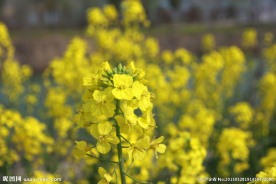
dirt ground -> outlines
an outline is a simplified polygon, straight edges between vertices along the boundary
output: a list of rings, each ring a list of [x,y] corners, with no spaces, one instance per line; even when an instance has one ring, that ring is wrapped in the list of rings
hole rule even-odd
[[[85,35],[83,30],[72,30],[74,31],[66,30],[34,30],[30,31],[26,30],[19,30],[12,32],[11,36],[16,50],[16,58],[19,62],[31,65],[36,72],[40,73],[46,68],[51,60],[56,57],[61,57],[71,39],[75,36]],[[213,33],[216,38],[217,47],[235,45],[240,45],[242,31],[247,27],[214,27],[208,28],[200,26],[188,27],[176,25],[165,25],[167,26],[155,27],[145,31],[145,34],[156,38],[159,42],[161,50],[169,49],[174,50],[180,47],[183,47],[197,54],[200,53],[201,38],[204,33]],[[268,27],[261,27],[261,32],[265,32],[270,31],[275,33],[275,29]],[[90,44],[90,51],[93,52],[93,42],[87,38]],[[262,35],[259,34],[260,40]]]
[[[14,45],[16,50],[15,55],[16,59],[21,63],[26,64],[28,64],[32,66],[36,72],[40,72],[44,70],[48,65],[48,63],[55,57],[61,57],[66,48],[66,46],[69,42],[70,39],[68,38],[63,37],[59,35],[47,35],[49,36],[44,36],[40,38],[25,38],[25,37],[14,39]]]

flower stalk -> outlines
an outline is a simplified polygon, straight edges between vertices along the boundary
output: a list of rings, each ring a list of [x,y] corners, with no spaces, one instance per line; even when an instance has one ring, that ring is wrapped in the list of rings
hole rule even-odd
[[[118,162],[120,174],[121,182],[122,184],[126,184],[126,180],[124,172],[124,161],[122,151],[122,144],[121,139],[120,128],[115,118],[114,117],[116,132],[116,136],[117,136],[119,140],[119,144],[117,144],[118,158]],[[119,113],[120,105],[120,101],[118,100],[116,100],[116,107],[115,114],[117,115]]]
[[[121,182],[122,184],[126,184],[126,181],[124,173],[124,161],[122,151],[122,147],[120,135],[120,128],[117,124],[116,122],[116,135],[119,139],[120,141],[118,145],[117,143],[118,159],[119,170],[120,172]]]

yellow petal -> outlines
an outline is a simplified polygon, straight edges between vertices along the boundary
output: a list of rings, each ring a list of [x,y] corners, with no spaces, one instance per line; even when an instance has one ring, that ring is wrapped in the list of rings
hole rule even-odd
[[[102,179],[103,177],[104,179],[104,175],[108,173],[106,171],[103,167],[99,167],[98,170],[98,172]]]
[[[90,74],[85,76],[84,75],[83,81],[83,85],[86,86],[92,86],[93,84],[93,78],[92,74]]]
[[[139,150],[135,149],[133,152],[133,158],[136,160],[142,160],[146,155],[146,151],[144,150]]]
[[[87,101],[83,104],[83,111],[85,112],[89,112],[90,114],[91,108],[92,103],[93,105],[93,101],[91,100]]]
[[[112,90],[112,95],[113,93],[114,97],[120,100],[123,99],[123,96],[121,92],[121,89],[115,88]]]
[[[115,119],[116,119],[118,124],[120,128],[120,132],[124,134],[128,134],[130,129],[130,124],[125,120],[127,119],[125,119],[121,116],[116,116]]]
[[[150,146],[150,140],[149,136],[145,136],[144,138],[138,140],[135,144],[136,147],[144,149],[148,149]]]
[[[109,135],[111,136],[106,137],[106,140],[111,143],[114,144],[119,144],[120,141],[118,137],[114,136],[113,136]]]
[[[154,140],[154,143],[160,143],[164,140],[164,136],[162,136]]]
[[[95,90],[93,93],[93,97],[95,101],[100,102],[98,101],[103,101],[105,99],[105,95],[103,94],[104,93],[98,90]]]
[[[111,148],[111,145],[105,140],[101,141],[96,143],[98,144],[96,145],[97,149],[100,153],[105,154],[109,152]]]
[[[73,155],[77,158],[80,158],[85,156],[87,151],[89,150],[87,150],[88,146],[87,148],[87,143],[84,141],[75,141],[76,145],[73,151]]]
[[[133,157],[134,148],[132,147],[131,147],[128,149],[128,154],[131,161]]]
[[[142,111],[146,111],[148,108],[152,106],[152,104],[150,100],[150,97],[146,98],[145,97],[143,98],[139,101],[139,107]]]
[[[130,100],[132,99],[134,95],[133,94],[133,89],[132,88],[128,88],[126,89],[125,89],[121,91],[123,98],[123,99]]]
[[[93,124],[94,125],[91,125],[89,129],[90,129],[90,132],[93,137],[97,139],[100,135],[98,129],[97,125]]]
[[[161,153],[165,153],[166,149],[166,145],[163,144],[159,144],[156,148],[157,152]]]
[[[103,61],[103,66],[102,67],[104,70],[111,71],[111,68],[108,62],[106,60],[104,63]]]
[[[76,148],[81,149],[85,149],[85,148],[87,145],[88,144],[84,141],[75,141],[76,144]]]
[[[133,97],[132,88],[120,89],[116,88],[112,90],[112,95],[113,93],[114,97],[120,100],[124,99],[127,100],[131,100]]]
[[[80,158],[84,157],[86,153],[85,152],[84,150],[79,150],[81,149],[74,148],[73,151],[73,156],[76,158]]]
[[[129,75],[121,74],[115,74],[113,77],[114,87],[117,88],[121,88],[119,87],[123,86],[127,88],[131,86],[133,82],[133,78]]]
[[[139,117],[138,120],[139,125],[143,128],[146,129],[147,129],[149,125],[146,119],[144,118]]]
[[[113,177],[109,174],[105,174],[104,177],[107,181],[107,182],[111,182],[109,181],[113,180]]]
[[[135,125],[137,122],[137,117],[134,112],[134,110],[135,108],[129,105],[127,104],[129,103],[122,103],[122,104],[121,108],[124,114],[124,117],[130,124]]]
[[[133,78],[131,76],[127,75],[125,75],[124,79],[126,80],[124,82],[126,87],[130,87],[133,83]]]
[[[132,86],[133,90],[133,93],[135,97],[139,100],[140,100],[142,93],[142,92],[147,90],[147,87],[140,83],[141,82],[135,81]]]
[[[98,124],[98,131],[100,135],[108,135],[112,130],[112,126],[110,122],[106,121],[104,122],[102,122]]]

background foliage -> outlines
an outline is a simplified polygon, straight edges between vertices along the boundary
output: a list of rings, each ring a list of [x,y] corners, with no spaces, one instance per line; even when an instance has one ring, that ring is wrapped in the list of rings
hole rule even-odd
[[[109,61],[111,65],[116,66],[120,63],[133,68],[132,61],[137,68],[142,68],[139,72],[145,79],[153,100],[153,113],[157,128],[155,132],[156,138],[164,134],[164,143],[168,148],[157,160],[153,152],[148,152],[144,160],[125,164],[131,167],[131,173],[136,179],[156,183],[204,183],[197,178],[212,177],[245,177],[276,178],[276,129],[275,120],[276,86],[276,69],[275,65],[276,49],[272,33],[259,34],[254,28],[247,28],[241,35],[241,47],[235,46],[217,47],[215,35],[207,34],[202,37],[201,52],[195,54],[184,48],[173,50],[161,50],[158,42],[155,38],[146,36],[142,30],[151,25],[139,0],[127,0],[122,3],[121,16],[111,4],[100,8],[92,8],[87,11],[87,37],[96,44],[93,52],[88,51],[89,43],[82,37],[76,37],[72,39],[62,57],[55,58],[41,76],[34,75],[31,68],[25,65],[20,65],[13,55],[15,51],[6,26],[0,23],[1,96],[0,117],[0,175],[20,175],[28,177],[61,177],[64,183],[94,183],[101,180],[97,173],[98,167],[103,166],[111,171],[114,166],[105,160],[115,160],[112,154],[100,155],[97,149],[91,150],[98,159],[91,158],[83,154],[81,158],[72,156],[77,148],[86,153],[87,147],[74,142],[84,140],[90,144],[96,145],[96,141],[89,132],[81,128],[88,122],[82,119],[82,103],[87,97],[84,92],[88,76],[98,71],[104,61]],[[141,112],[134,111],[134,115],[139,116]],[[135,183],[130,178],[127,183]]]

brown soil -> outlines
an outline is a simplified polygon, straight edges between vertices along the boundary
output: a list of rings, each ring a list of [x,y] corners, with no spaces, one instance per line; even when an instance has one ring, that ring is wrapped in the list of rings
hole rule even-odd
[[[12,36],[12,38],[16,51],[16,58],[19,62],[24,64],[28,64],[32,66],[36,72],[41,72],[48,66],[50,61],[56,57],[61,57],[63,54],[68,44],[75,34],[76,35],[83,35],[80,31],[76,33],[74,31],[74,35],[65,33],[57,31],[52,32],[48,32],[41,34],[41,35],[35,32],[35,34],[31,35],[32,33],[17,34]],[[181,33],[181,31],[172,31],[171,32],[151,33],[146,33],[149,35],[158,39],[160,46],[161,50],[169,49],[171,50],[175,50],[178,48],[183,47],[191,51],[196,54],[201,53],[200,47],[201,43],[202,32],[198,33]],[[234,31],[236,32],[219,33],[215,33],[217,47],[224,46],[236,45],[240,45],[241,32]],[[93,43],[90,42],[89,46],[91,52],[93,49]]]
[[[16,50],[15,52],[15,56],[18,61],[23,64],[28,64],[32,66],[36,72],[40,72],[44,70],[48,65],[51,60],[56,57],[61,57],[66,48],[66,47],[70,40],[69,38],[58,35],[46,35],[48,36],[36,37],[18,37],[13,40],[14,45]]]

